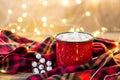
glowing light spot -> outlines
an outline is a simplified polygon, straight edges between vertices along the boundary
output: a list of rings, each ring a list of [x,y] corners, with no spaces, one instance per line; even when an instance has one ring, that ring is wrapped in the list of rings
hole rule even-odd
[[[27,15],[27,13],[25,12],[21,15],[24,17],[28,16]]]
[[[20,30],[22,28],[19,26],[17,26],[17,30]]]
[[[99,33],[100,35],[100,30],[99,32],[98,30],[94,32],[93,35],[94,37],[98,37]]]
[[[75,32],[75,30],[76,29],[72,28],[68,31],[73,32]]]
[[[62,18],[62,22],[65,23],[68,21],[64,18],[63,20]]]
[[[22,32],[26,32],[26,31],[25,27],[23,30],[22,28]]]
[[[38,31],[37,34],[40,35],[42,33]]]
[[[84,32],[84,28],[82,27],[79,29],[83,32]]]
[[[115,52],[119,51],[119,42],[115,42],[116,48],[115,47]]]
[[[81,0],[76,0],[77,5],[78,4],[81,4]]]
[[[38,29],[36,28],[35,27],[34,32],[38,32]]]
[[[50,28],[53,28],[55,26],[52,24],[50,24]]]
[[[46,0],[42,2],[42,5],[47,6],[48,4],[48,2]]]
[[[57,35],[53,35],[54,39],[56,36]]]
[[[115,42],[117,48],[119,46],[119,42]]]
[[[79,32],[81,30],[78,28],[76,28],[76,32]]]
[[[106,27],[102,27],[101,29],[104,33],[105,31],[106,33],[107,29]]]
[[[100,2],[100,0],[90,0],[90,4],[96,8],[96,6],[98,6]]]
[[[92,0],[92,2],[95,4],[97,4],[101,1],[99,0]]]
[[[47,25],[47,23],[45,21],[43,24],[43,27],[46,27]]]
[[[22,17],[19,17],[18,20],[18,22],[22,22],[23,21]]]
[[[11,32],[15,33],[15,29],[11,29]]]
[[[0,70],[0,72],[5,73],[7,71],[3,70]]]
[[[96,34],[100,34],[100,30],[99,32],[97,29]]]
[[[27,8],[27,4],[24,3],[20,6],[24,9]]]
[[[44,22],[48,21],[47,20],[47,17],[44,16],[40,19]]]
[[[90,16],[91,14],[88,10],[85,14],[86,16]]]
[[[12,10],[10,9],[8,9],[8,14],[12,14]]]
[[[64,6],[68,6],[69,4],[69,0],[62,0],[62,5]]]

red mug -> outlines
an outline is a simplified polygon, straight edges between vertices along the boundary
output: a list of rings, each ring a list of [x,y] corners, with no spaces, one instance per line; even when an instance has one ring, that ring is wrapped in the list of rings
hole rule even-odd
[[[63,32],[65,33],[61,33],[56,36],[56,62],[57,66],[68,66],[75,65],[73,66],[84,64],[88,62],[92,59],[92,52],[93,48],[92,50],[93,37],[92,35],[87,33],[81,32]]]

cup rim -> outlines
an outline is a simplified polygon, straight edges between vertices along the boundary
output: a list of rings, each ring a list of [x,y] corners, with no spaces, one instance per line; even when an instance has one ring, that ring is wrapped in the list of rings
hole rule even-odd
[[[67,41],[58,39],[57,36],[62,35],[60,34],[71,33],[75,33],[73,32],[61,32],[63,33],[59,33],[55,36],[55,40],[58,41],[71,43],[82,43],[86,42],[93,41],[94,37],[89,33],[83,32],[76,32],[78,33],[82,33],[90,35],[90,36],[93,38],[85,41]]]

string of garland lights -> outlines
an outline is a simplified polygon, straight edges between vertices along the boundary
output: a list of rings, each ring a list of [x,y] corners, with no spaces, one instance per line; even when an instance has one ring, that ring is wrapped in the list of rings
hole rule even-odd
[[[7,0],[2,0],[0,1],[1,3],[0,8],[2,11],[1,15],[4,14],[0,21],[1,21],[1,26],[0,24],[1,30],[4,29],[10,30],[14,33],[16,33],[22,36],[30,37],[31,35],[36,36],[51,36],[55,35],[60,32],[67,32],[65,31],[78,32],[80,31],[85,32],[89,32],[93,34],[93,36],[97,37],[100,35],[105,33],[106,31],[111,30],[119,30],[119,28],[118,27],[114,27],[114,29],[110,29],[112,28],[109,26],[120,26],[118,25],[119,19],[118,22],[116,21],[115,25],[108,24],[108,22],[107,21],[105,25],[104,23],[99,15],[101,14],[100,11],[104,13],[102,16],[104,16],[107,18],[101,17],[105,19],[103,20],[112,19],[105,15],[110,13],[109,12],[114,10],[115,11],[111,14],[114,16],[111,17],[116,17],[113,14],[120,15],[119,14],[119,10],[117,10],[120,7],[115,4],[119,4],[118,2],[120,1],[116,0],[112,0],[108,1],[100,0],[60,0],[57,1],[53,0],[19,0],[21,1],[15,0],[11,1]],[[104,12],[107,10],[108,7],[108,13]],[[4,4],[4,8],[2,8],[3,6]],[[112,9],[112,8],[116,8],[116,9]],[[105,8],[107,9],[102,9]]]
[[[111,37],[113,31],[116,32],[120,32],[120,15],[119,17],[120,9],[120,0],[0,0],[0,31],[5,30],[9,30],[14,33],[27,38],[35,40],[40,42],[49,36],[54,36],[61,32],[85,32],[90,33],[95,37],[99,37],[104,34],[111,31],[111,35],[108,36]],[[43,45],[43,50],[40,55],[35,52],[35,58],[39,61],[33,61],[31,65],[32,66],[32,70],[34,74],[38,74],[46,72],[51,70],[54,68],[54,64],[51,60],[47,60],[44,55],[43,57],[41,54],[50,52],[53,49],[48,49],[53,47],[54,40],[49,39],[52,41],[48,41],[49,45],[44,44],[41,46],[37,45],[38,47],[42,47]],[[120,65],[120,58],[119,60],[120,54],[119,55],[120,51],[119,52],[120,45],[120,36],[114,35],[118,37],[116,38],[119,39],[115,42],[112,42],[116,45],[115,49],[112,49],[108,50],[108,52],[112,53],[110,54],[104,58],[103,60],[101,56],[99,61],[99,59],[96,61],[100,62],[100,67],[98,64],[98,69],[92,74],[90,80],[92,80],[96,75],[111,58],[113,58],[117,65]],[[13,46],[13,50],[20,46],[24,46],[29,52],[31,46],[37,42],[34,42],[26,44],[20,44],[14,41],[10,40],[9,42],[11,42],[9,46],[9,43],[5,42],[1,39],[1,46],[5,44],[8,44],[8,48],[9,47]],[[8,53],[7,50],[1,48],[1,52]],[[13,61],[11,62],[9,58],[7,60],[8,64],[14,64],[13,63]],[[7,71],[1,68],[0,72],[6,73],[5,72]],[[83,51],[78,51],[78,49],[75,51],[78,57],[78,52],[85,52]],[[78,34],[74,34],[74,38],[77,39],[78,38],[75,38]],[[7,77],[1,74],[3,79],[3,77]],[[101,46],[100,49],[103,49],[103,46]],[[95,45],[98,47],[99,49],[99,45]],[[78,60],[77,56],[75,60]],[[97,60],[97,57],[93,58]],[[100,61],[100,59],[102,61],[102,65]],[[17,79],[19,78],[15,75]],[[55,47],[55,51],[57,50]],[[7,65],[3,65],[3,67],[5,66]],[[25,78],[27,78],[25,74]],[[78,48],[78,46],[75,47]],[[13,51],[12,50],[8,50],[11,51]],[[119,74],[119,73],[120,72],[116,73]],[[8,52],[11,53],[13,52]],[[58,59],[57,57],[56,60]],[[93,66],[94,68],[94,63]]]

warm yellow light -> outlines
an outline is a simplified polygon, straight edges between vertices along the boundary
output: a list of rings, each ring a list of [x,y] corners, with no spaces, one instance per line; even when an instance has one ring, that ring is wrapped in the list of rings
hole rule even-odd
[[[12,10],[10,9],[8,9],[8,14],[12,14]]]
[[[118,47],[119,46],[119,42],[115,42],[116,46]]]
[[[104,33],[105,31],[106,33],[107,29],[106,27],[102,27],[101,29]]]
[[[98,30],[94,33],[99,34],[100,34],[100,30],[99,32]]]
[[[22,17],[19,17],[18,20],[18,22],[22,22],[23,21]]]
[[[48,4],[48,2],[46,0],[42,2],[42,5],[47,6]]]
[[[93,35],[94,37],[98,37],[99,33],[100,35],[100,30],[99,32],[98,30],[94,32]]]
[[[81,0],[76,0],[77,5],[78,4],[81,4]]]
[[[43,24],[43,27],[46,27],[47,25],[47,23],[45,21]]]
[[[62,5],[67,6],[69,5],[69,0],[62,0]]]
[[[76,28],[76,32],[79,32],[81,30],[78,28]]]
[[[91,14],[88,10],[85,14],[86,16],[90,16]]]
[[[38,31],[37,33],[36,31],[37,35],[40,35],[42,33]]]
[[[26,32],[26,31],[25,27],[23,30],[22,28],[22,32]]]
[[[68,31],[73,32],[75,32],[75,30],[76,29],[72,28]]]
[[[48,21],[47,20],[47,17],[44,16],[40,19],[44,22]]]
[[[56,36],[57,35],[53,35],[54,39]]]
[[[38,29],[36,28],[35,27],[34,32],[38,32]]]
[[[0,70],[0,72],[5,73],[7,71],[3,70]]]
[[[97,4],[101,1],[99,0],[92,0],[92,2],[95,4]]]
[[[50,24],[50,28],[53,28],[55,26],[52,24]]]
[[[17,26],[17,30],[20,30],[22,28],[19,26]]]
[[[83,32],[84,32],[84,28],[82,27],[79,29]]]
[[[62,22],[65,23],[68,21],[64,18],[63,20],[62,18]]]
[[[11,32],[14,33],[15,33],[15,29],[11,29]]]
[[[115,42],[116,47],[115,50],[116,52],[119,51],[119,42]]]
[[[99,5],[98,4],[100,3],[100,0],[89,0],[91,1],[91,5],[95,7]]]
[[[28,16],[27,15],[27,13],[25,12],[21,15],[24,17]]]
[[[20,6],[24,9],[27,8],[27,4],[24,3]]]

